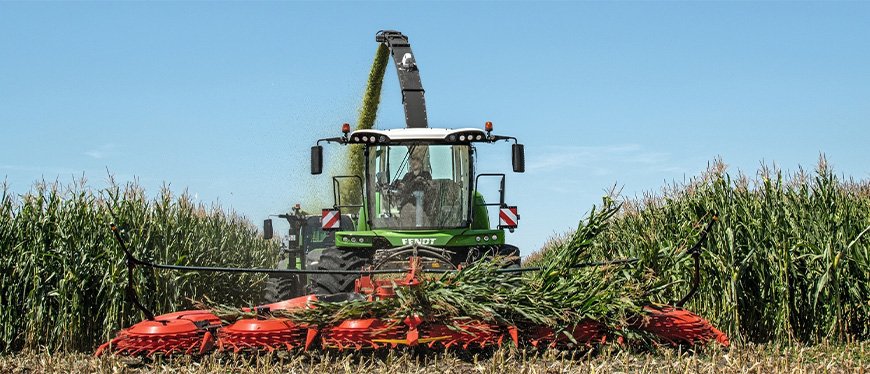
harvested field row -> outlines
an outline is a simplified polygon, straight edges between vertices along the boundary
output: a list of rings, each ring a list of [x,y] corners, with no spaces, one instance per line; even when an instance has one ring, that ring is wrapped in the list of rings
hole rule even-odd
[[[538,353],[530,351],[512,351],[506,348],[487,353],[467,354],[390,351],[383,353],[314,353],[297,355],[273,354],[254,356],[208,356],[199,360],[189,357],[150,362],[115,356],[96,358],[87,354],[56,354],[28,351],[12,355],[0,356],[0,373],[65,372],[114,373],[120,372],[193,373],[230,372],[241,373],[285,372],[292,373],[410,373],[433,372],[472,373],[550,373],[573,372],[620,373],[636,372],[641,373],[705,372],[728,373],[769,373],[776,372],[799,373],[823,372],[832,373],[870,373],[870,347],[867,342],[842,345],[827,345],[783,347],[775,345],[744,345],[727,350],[713,349],[696,353],[690,353],[667,349],[638,353],[617,350],[598,352],[559,352],[554,350]]]

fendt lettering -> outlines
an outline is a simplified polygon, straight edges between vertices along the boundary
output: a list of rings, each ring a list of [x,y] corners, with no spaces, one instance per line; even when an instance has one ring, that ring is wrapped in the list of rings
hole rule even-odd
[[[402,240],[402,244],[405,245],[415,244],[422,245],[434,245],[437,239],[433,238],[403,238]]]

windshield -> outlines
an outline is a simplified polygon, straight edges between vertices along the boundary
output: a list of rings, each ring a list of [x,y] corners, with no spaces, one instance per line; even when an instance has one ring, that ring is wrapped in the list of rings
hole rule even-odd
[[[469,145],[428,145],[383,145],[370,147],[368,163],[369,198],[372,228],[389,229],[451,228],[465,226],[468,211],[470,176]]]

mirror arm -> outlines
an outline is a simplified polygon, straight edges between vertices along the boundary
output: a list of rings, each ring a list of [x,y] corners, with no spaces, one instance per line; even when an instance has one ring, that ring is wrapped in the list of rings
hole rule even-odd
[[[342,144],[346,144],[348,138],[344,137],[334,137],[332,138],[325,138],[317,140],[316,145],[320,145],[321,142],[331,143],[333,142]]]
[[[490,142],[494,142],[504,140],[506,141],[513,140],[516,145],[519,141],[514,137],[510,136],[492,135],[488,138]]]

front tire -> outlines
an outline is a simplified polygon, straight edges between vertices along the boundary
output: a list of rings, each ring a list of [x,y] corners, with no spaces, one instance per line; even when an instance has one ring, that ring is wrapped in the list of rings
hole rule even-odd
[[[502,258],[501,266],[504,268],[519,268],[521,265],[520,251],[518,247],[508,244],[504,244],[500,246],[472,247],[467,254],[464,255],[466,263],[471,263],[483,260],[490,261],[497,257]]]
[[[371,255],[370,251],[363,249],[342,249],[335,247],[324,248],[318,262],[311,267],[314,270],[360,270],[370,263],[371,259]],[[359,277],[352,274],[310,274],[311,281],[309,289],[309,294],[314,294],[321,295],[353,292],[355,287],[355,280]]]

